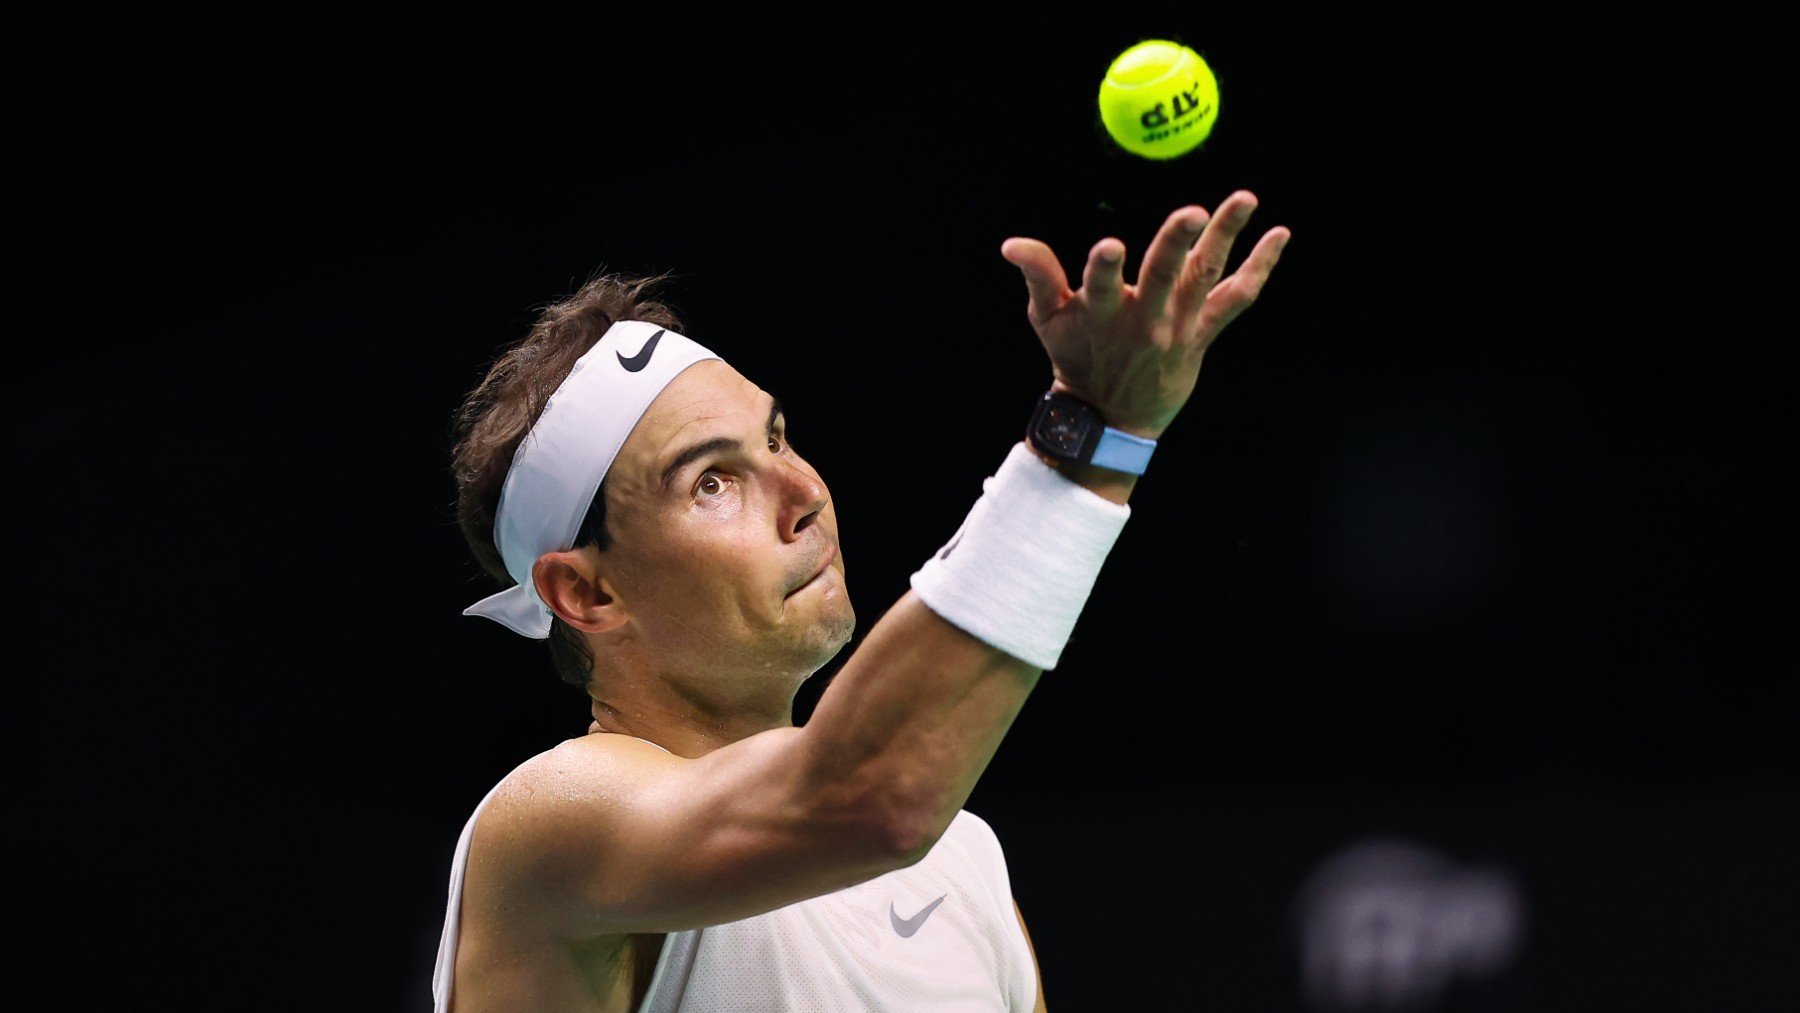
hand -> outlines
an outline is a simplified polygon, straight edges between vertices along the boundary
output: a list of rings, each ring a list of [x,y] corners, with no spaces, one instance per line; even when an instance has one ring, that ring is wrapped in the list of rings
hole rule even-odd
[[[1137,435],[1158,439],[1193,391],[1204,352],[1226,326],[1256,300],[1291,234],[1284,226],[1264,233],[1238,271],[1220,281],[1232,245],[1257,205],[1255,195],[1241,189],[1228,197],[1214,217],[1195,204],[1172,212],[1149,246],[1134,286],[1123,283],[1124,243],[1112,237],[1100,240],[1090,251],[1080,291],[1071,291],[1057,257],[1043,241],[1011,237],[1001,245],[1001,255],[1022,270],[1029,290],[1028,315],[1053,363],[1053,389],[1066,391],[1095,406],[1109,425]]]

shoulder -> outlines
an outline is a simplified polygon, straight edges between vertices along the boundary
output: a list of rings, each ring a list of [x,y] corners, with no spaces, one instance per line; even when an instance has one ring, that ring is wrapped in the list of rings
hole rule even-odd
[[[471,842],[471,859],[498,873],[493,885],[508,888],[537,881],[554,872],[560,857],[586,850],[605,829],[609,813],[632,801],[655,784],[659,774],[683,760],[644,740],[623,734],[591,733],[564,741],[522,762],[495,786],[477,815]]]
[[[612,773],[628,776],[643,773],[658,766],[682,759],[645,740],[624,734],[596,732],[567,739],[521,763],[498,787],[496,802],[503,797],[514,803],[532,801],[550,801],[534,797],[541,789],[590,783],[594,776]]]
[[[554,817],[558,812],[572,808],[587,810],[593,804],[617,797],[604,788],[627,788],[655,778],[657,774],[684,760],[642,739],[623,734],[591,733],[564,741],[522,762],[495,787],[480,816],[476,834],[494,836],[498,827],[526,815]]]

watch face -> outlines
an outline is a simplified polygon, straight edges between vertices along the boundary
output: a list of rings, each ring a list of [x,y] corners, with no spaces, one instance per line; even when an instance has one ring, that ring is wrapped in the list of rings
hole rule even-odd
[[[1050,402],[1045,408],[1042,420],[1037,430],[1038,435],[1052,448],[1065,454],[1073,455],[1079,452],[1089,427],[1089,420],[1079,411]]]

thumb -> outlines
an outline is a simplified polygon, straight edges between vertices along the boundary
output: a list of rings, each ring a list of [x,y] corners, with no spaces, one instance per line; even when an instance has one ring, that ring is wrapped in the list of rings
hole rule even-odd
[[[1060,309],[1070,294],[1065,273],[1054,254],[1046,244],[1034,239],[1013,237],[1002,243],[1000,250],[1002,257],[1020,268],[1025,280],[1030,297],[1028,314],[1034,322],[1046,319]]]

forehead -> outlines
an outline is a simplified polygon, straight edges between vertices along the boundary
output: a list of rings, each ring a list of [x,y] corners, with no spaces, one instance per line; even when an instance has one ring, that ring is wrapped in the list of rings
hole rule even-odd
[[[742,436],[743,418],[752,417],[759,423],[766,415],[770,396],[728,364],[718,359],[707,359],[687,367],[665,386],[632,430],[619,452],[617,463],[641,481],[647,474],[652,481],[660,477],[660,462],[684,446],[713,435]]]

